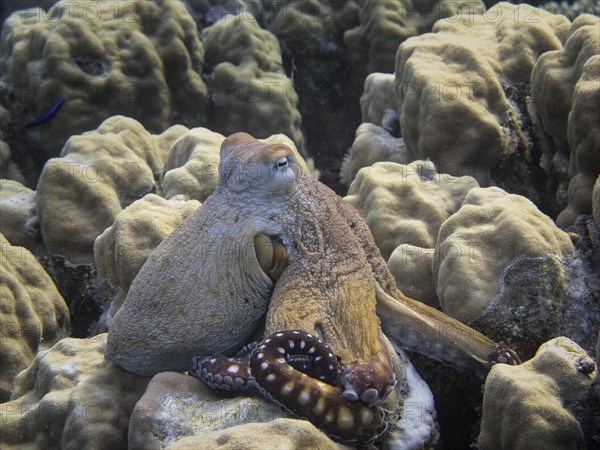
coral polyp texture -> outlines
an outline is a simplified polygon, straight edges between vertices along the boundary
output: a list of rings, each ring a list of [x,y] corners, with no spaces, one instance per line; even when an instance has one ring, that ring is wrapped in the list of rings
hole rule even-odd
[[[562,258],[573,253],[573,245],[568,235],[557,227],[549,217],[540,212],[534,204],[524,197],[507,193],[497,187],[471,189],[457,212],[444,222],[439,231],[435,248],[433,271],[440,304],[446,313],[464,322],[469,323],[481,316],[494,300],[499,292],[501,275],[510,263],[523,258]]]
[[[30,366],[18,375],[12,399],[0,406],[0,418],[2,425],[0,444],[5,449],[32,448],[56,448],[75,449],[101,445],[116,448],[126,448],[129,418],[136,403],[143,394],[149,379],[134,375],[112,364],[104,358],[106,335],[102,334],[89,339],[62,339],[48,350],[39,352]]]
[[[206,57],[211,89],[211,99],[214,106],[214,115],[211,119],[211,129],[228,135],[238,131],[246,131],[260,138],[265,138],[276,133],[283,133],[292,139],[298,148],[303,148],[304,139],[300,128],[301,116],[297,108],[298,98],[293,82],[287,78],[283,66],[280,47],[277,38],[270,32],[261,28],[252,15],[228,15],[210,27],[203,30],[203,42],[206,49]]]
[[[564,47],[541,55],[531,76],[533,96],[535,107],[545,131],[565,150],[570,152],[568,207],[557,217],[557,223],[564,227],[572,225],[580,214],[591,214],[592,210],[591,194],[596,179],[600,173],[600,105],[600,17],[589,15],[581,15],[574,20]]]
[[[357,209],[368,225],[382,256],[387,260],[397,246],[404,244],[411,244],[419,247],[432,248],[435,244],[439,228],[448,217],[459,209],[464,198],[471,189],[479,185],[473,177],[456,177],[446,174],[438,173],[434,164],[430,161],[416,161],[405,165],[392,162],[380,162],[360,170],[351,185],[345,200]]]
[[[407,146],[420,158],[431,158],[442,172],[454,175],[473,175],[484,187],[497,178],[507,185],[516,184],[522,194],[543,196],[544,192],[535,187],[532,179],[539,171],[539,157],[531,145],[524,104],[531,72],[539,56],[545,52],[560,49],[568,36],[570,23],[564,16],[554,15],[528,5],[516,5],[500,2],[481,15],[458,16],[436,22],[431,33],[408,39],[398,49],[395,66],[397,107],[403,137]]]
[[[68,335],[70,322],[68,307],[50,277],[29,250],[23,247],[14,246],[0,233],[0,298],[2,306],[0,317],[0,328],[2,335],[0,342],[0,365],[2,369],[0,377],[0,402],[6,402],[11,396],[14,377],[31,363],[39,350],[46,349],[60,339]]]
[[[16,181],[4,179],[0,181],[0,209],[2,213],[0,216],[0,231],[13,245],[25,247],[36,255],[42,254],[44,251],[36,208],[36,192]]]
[[[436,21],[451,17],[449,21],[454,22],[459,17],[469,17],[473,14],[485,12],[485,7],[481,1],[461,1],[438,0],[429,2],[394,0],[366,0],[360,3],[359,14],[360,26],[344,32],[344,40],[354,63],[364,75],[374,72],[392,72],[394,68],[394,56],[399,45],[410,37],[429,32]]]
[[[483,401],[483,413],[478,443],[481,450],[496,449],[503,450],[507,449],[523,450],[531,448],[533,442],[537,448],[567,449],[585,448],[585,438],[582,431],[581,419],[588,403],[591,409],[591,403],[599,400],[591,397],[593,380],[597,372],[594,360],[578,345],[566,337],[558,337],[543,344],[532,359],[519,366],[498,365],[492,368],[486,380]]]
[[[207,89],[200,75],[204,56],[196,25],[181,1],[156,2],[147,0],[117,1],[82,1],[78,2],[60,1],[47,12],[38,8],[16,12],[7,19],[2,31],[2,80],[13,94],[3,103],[11,112],[14,120],[23,125],[43,116],[59,100],[65,101],[59,111],[44,127],[33,128],[27,135],[39,146],[40,158],[56,156],[69,137],[95,128],[106,118],[120,113],[136,119],[153,132],[161,132],[172,123],[196,124],[204,121]]]
[[[37,210],[43,237],[50,253],[62,255],[73,263],[90,263],[93,259],[93,247],[95,239],[111,224],[122,209],[147,194],[158,190],[164,163],[171,143],[187,129],[181,126],[173,127],[161,135],[151,135],[137,120],[116,115],[103,122],[97,130],[71,137],[63,148],[60,157],[47,160],[37,187]]]

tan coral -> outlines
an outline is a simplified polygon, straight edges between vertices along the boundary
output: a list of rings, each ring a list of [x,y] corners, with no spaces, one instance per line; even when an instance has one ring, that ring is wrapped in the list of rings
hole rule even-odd
[[[365,75],[375,72],[392,72],[394,68],[394,59],[399,45],[410,37],[429,32],[436,21],[453,16],[462,17],[472,14],[481,13],[485,11],[483,3],[479,1],[474,2],[441,0],[425,3],[417,1],[390,0],[386,1],[374,0],[368,0],[361,3],[360,14],[360,26],[345,32],[344,39],[354,64]],[[456,21],[454,17],[449,21]]]
[[[401,164],[407,164],[415,160],[413,153],[407,148],[404,142],[401,138],[396,138],[386,131],[383,127],[375,125],[371,123],[362,123],[356,131],[356,136],[351,149],[344,159],[340,173],[342,182],[348,186],[352,183],[361,168],[370,166],[377,162],[388,161]]]
[[[426,248],[434,248],[438,231],[443,222],[458,209],[468,191],[479,184],[471,177],[458,178],[445,174],[436,172],[435,166],[429,161],[417,161],[411,164],[403,165],[391,162],[380,162],[361,170],[350,187],[346,201],[356,208],[368,225],[382,256],[387,260],[395,249],[402,244],[409,244]]]
[[[0,215],[0,231],[13,245],[25,247],[36,255],[41,256],[44,252],[44,245],[41,238],[39,223],[36,210],[36,192],[18,182],[11,180],[0,180],[0,210],[3,212]]]
[[[219,153],[220,146],[225,137],[218,133],[213,132],[205,128],[194,128],[185,133],[172,145],[165,163],[164,169],[165,173],[162,186],[162,195],[168,199],[177,195],[184,195],[188,198],[203,202],[215,189],[218,177]]]
[[[60,158],[51,159],[45,164],[37,188],[37,209],[43,237],[50,253],[62,255],[74,263],[87,263],[93,261],[93,245],[96,238],[110,225],[121,210],[146,194],[157,190],[164,164],[171,142],[184,132],[185,128],[180,126],[169,129],[159,136],[150,134],[138,121],[121,116],[114,116],[103,122],[97,130],[71,137],[63,149]]]
[[[437,21],[430,33],[408,39],[399,48],[396,59],[396,94],[403,138],[408,146],[420,159],[430,157],[441,172],[457,175],[472,175],[483,185],[490,183],[492,169],[518,151],[522,154],[519,160],[526,160],[529,143],[523,113],[509,94],[509,90],[529,81],[530,74],[539,55],[548,51],[560,49],[567,35],[570,23],[564,16],[554,15],[528,5],[516,5],[502,2],[495,5],[483,15],[467,15]]]
[[[435,288],[432,269],[434,254],[434,248],[426,248],[408,244],[400,244],[392,253],[388,261],[388,269],[395,279],[398,287],[404,294],[414,299],[436,308],[440,307]]]
[[[111,286],[118,289],[116,296],[112,301],[108,315],[108,320],[112,318],[121,305],[134,278],[151,253],[173,230],[201,205],[197,200],[182,200],[175,198],[166,200],[154,194],[148,194],[125,209],[116,217],[114,223],[108,228],[96,239],[94,247],[94,255],[99,277],[108,279]]]
[[[120,1],[104,0],[98,2],[85,0],[75,3],[60,1],[47,12],[38,8],[15,13],[7,21],[2,31],[2,80],[14,89],[16,101],[9,107],[23,125],[41,116],[62,98],[65,102],[55,117],[42,128],[35,128],[28,134],[39,137],[39,143],[45,156],[56,156],[69,137],[96,128],[106,117],[121,114],[137,119],[146,127],[156,132],[164,130],[171,123],[197,124],[205,121],[204,112],[207,102],[207,89],[200,75],[203,62],[203,48],[198,38],[196,25],[181,1],[157,2],[146,0]]]
[[[541,56],[531,75],[532,93],[537,113],[546,132],[559,142],[563,149],[570,149],[570,178],[568,194],[568,206],[560,214],[557,219],[558,226],[566,227],[574,224],[580,214],[591,214],[592,208],[591,194],[595,180],[600,173],[600,113],[598,107],[600,100],[600,18],[588,14],[584,14],[574,19],[564,48],[546,53]]]
[[[22,370],[30,364],[38,351],[47,348],[63,337],[67,335],[70,323],[68,307],[51,279],[33,255],[25,248],[11,245],[1,233],[0,236],[1,268],[0,273],[1,287],[0,292],[2,307],[0,318],[0,327],[2,331],[2,339],[0,343],[0,364],[2,368],[0,379],[0,402],[7,401],[11,395],[13,379]]]
[[[524,197],[508,193],[496,187],[472,189],[466,196],[460,209],[441,225],[436,245],[433,266],[433,273],[439,300],[444,312],[466,323],[470,323],[483,315],[487,308],[491,306],[499,293],[502,273],[511,263],[521,259],[551,256],[560,258],[573,253],[573,246],[568,235],[559,229],[549,217],[540,212],[534,204]]]
[[[304,139],[300,127],[301,117],[297,108],[298,98],[293,82],[284,74],[279,44],[276,37],[267,30],[261,29],[254,17],[248,14],[234,16],[229,15],[203,31],[203,39],[206,50],[207,62],[214,66],[211,76],[212,98],[215,110],[211,128],[226,135],[239,131],[246,131],[260,138],[265,138],[276,133],[283,133],[293,140],[297,148],[303,148]]]
[[[568,449],[580,448],[584,440],[578,417],[582,404],[591,391],[591,383],[597,370],[593,361],[576,343],[565,337],[559,337],[547,342],[540,347],[534,358],[518,366],[498,365],[492,368],[486,380],[483,401],[483,414],[478,442],[481,449],[516,450],[530,449],[533,442],[537,448]]]
[[[103,358],[107,335],[103,334],[89,339],[63,339],[50,349],[39,353],[30,367],[20,373],[16,380],[13,400],[3,404],[0,413],[2,432],[0,439],[1,448],[14,449],[25,447],[78,449],[100,444],[104,447],[126,448],[129,417],[136,403],[143,393],[149,380],[124,371]]]

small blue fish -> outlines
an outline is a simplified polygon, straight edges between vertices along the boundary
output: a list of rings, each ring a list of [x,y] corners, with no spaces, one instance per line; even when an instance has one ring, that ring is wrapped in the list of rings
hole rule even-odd
[[[46,123],[53,118],[65,102],[65,100],[61,98],[51,107],[49,111],[40,117],[26,124],[24,128],[30,128],[42,125]]]

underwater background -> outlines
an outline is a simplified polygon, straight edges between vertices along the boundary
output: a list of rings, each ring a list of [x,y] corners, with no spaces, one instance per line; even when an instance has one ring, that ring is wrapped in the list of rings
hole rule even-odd
[[[107,0],[3,1],[0,50],[0,228],[2,236],[0,334],[0,448],[346,448],[308,422],[295,418],[261,396],[222,396],[175,368],[146,377],[124,369],[105,357],[107,334],[141,268],[161,242],[205,204],[219,183],[220,149],[227,136],[244,131],[262,142],[291,148],[304,170],[341,196],[366,222],[390,274],[403,293],[516,350],[524,364],[493,366],[486,378],[448,367],[417,352],[399,353],[408,374],[395,388],[405,401],[389,420],[390,436],[370,444],[378,448],[600,448],[600,390],[597,370],[600,318],[600,10],[598,1],[517,3],[464,0]],[[191,299],[166,296],[159,310],[140,305],[140,314],[125,320],[131,331],[147,318],[164,313],[171,333],[183,343],[195,319],[179,313]],[[159,352],[167,340],[134,341],[133,350]],[[209,255],[218,267],[221,255]],[[423,354],[436,352],[423,344]],[[234,327],[225,320],[218,328]],[[440,328],[438,339],[449,339]]]

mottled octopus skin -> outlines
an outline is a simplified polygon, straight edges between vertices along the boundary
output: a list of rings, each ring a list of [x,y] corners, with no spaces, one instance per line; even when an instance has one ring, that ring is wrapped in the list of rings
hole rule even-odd
[[[272,334],[254,347],[247,362],[240,358],[226,358],[222,356],[194,358],[189,374],[203,380],[209,387],[226,391],[256,388],[267,398],[277,403],[289,412],[316,425],[332,437],[342,442],[364,444],[374,441],[386,431],[387,425],[380,410],[369,407],[362,403],[345,400],[341,395],[340,387],[335,385],[338,380],[338,362],[336,357],[322,340],[301,330],[287,330]]]

